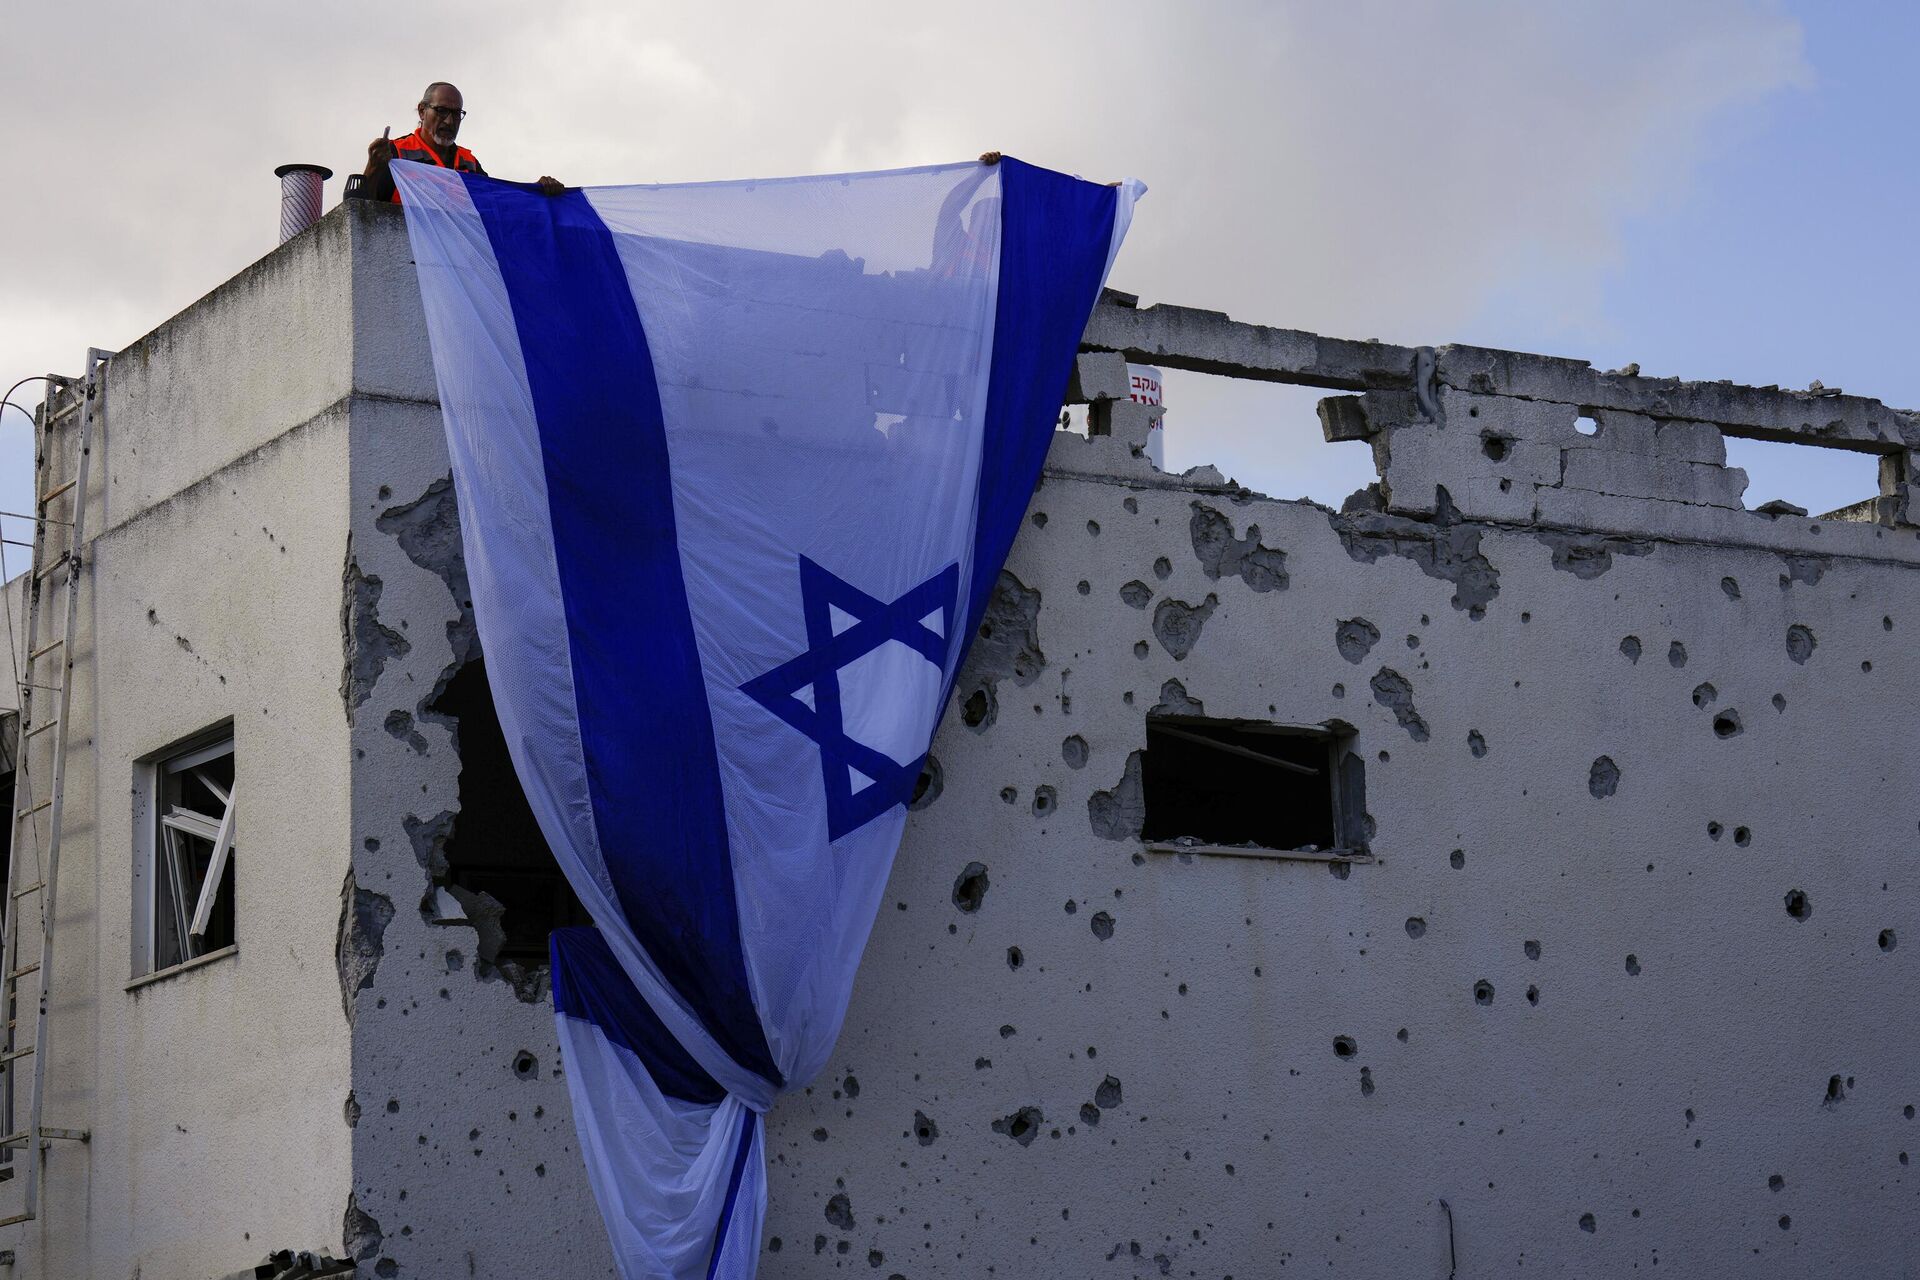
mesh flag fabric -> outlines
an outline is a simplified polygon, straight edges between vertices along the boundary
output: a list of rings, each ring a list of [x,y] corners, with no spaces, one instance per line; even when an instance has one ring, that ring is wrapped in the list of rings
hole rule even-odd
[[[580,189],[549,198],[528,185],[396,162],[431,339],[478,626],[497,708],[517,773],[556,857],[596,924],[553,936],[553,995],[570,1094],[588,1173],[623,1277],[750,1277],[766,1206],[762,1117],[779,1091],[805,1085],[828,1061],[935,726],[1037,481],[1081,333],[1143,187],[1105,187],[1007,159],[999,163],[767,181]]]

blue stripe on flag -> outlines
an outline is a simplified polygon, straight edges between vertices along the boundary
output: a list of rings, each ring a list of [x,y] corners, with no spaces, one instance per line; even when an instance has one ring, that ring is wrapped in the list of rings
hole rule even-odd
[[[707,1271],[707,1280],[714,1280],[726,1245],[739,1192],[751,1147],[756,1116],[750,1109],[742,1107],[740,1123],[728,1186],[714,1235],[714,1242]]]
[[[609,1041],[624,1047],[638,1056],[663,1094],[696,1104],[717,1105],[727,1094],[668,1031],[635,988],[597,928],[571,927],[554,930],[549,940],[552,969],[552,991],[556,1014],[595,1025]]]
[[[679,559],[663,416],[647,340],[611,235],[580,190],[548,198],[530,186],[462,175],[494,250],[512,308],[540,434],[556,563],[566,615],[579,727],[600,849],[627,919],[643,948],[716,1042],[741,1066],[780,1084],[748,986],[710,712]]]
[[[963,636],[971,639],[1024,516],[1052,438],[1081,336],[1105,274],[1117,207],[1116,190],[1007,158],[999,161],[1002,202],[999,271],[990,381],[986,406],[972,576]]]

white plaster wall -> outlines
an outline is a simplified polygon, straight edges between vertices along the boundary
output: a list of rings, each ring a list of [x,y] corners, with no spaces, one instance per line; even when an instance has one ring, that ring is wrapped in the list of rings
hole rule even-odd
[[[348,259],[354,209],[337,209],[304,235],[280,246],[117,355],[107,393],[107,429],[95,457],[95,503],[89,517],[98,532],[114,527],[339,403],[351,389],[353,346],[352,278]]]
[[[273,1248],[333,1248],[347,1194],[346,1047],[333,961],[335,915],[347,862],[347,772],[338,696],[338,573],[342,555],[347,415],[337,411],[291,431],[94,541],[81,590],[57,923],[45,1124],[92,1130],[91,1142],[51,1147],[40,1219],[0,1234],[16,1248],[21,1276],[225,1275],[256,1263]],[[240,829],[236,855],[236,954],[133,989],[134,773],[138,759],[229,718],[234,726]],[[0,1204],[14,1208],[18,1182],[0,1188]]]
[[[1047,664],[1029,686],[999,682],[997,721],[975,731],[950,715],[936,745],[945,789],[912,823],[868,950],[831,1078],[774,1111],[767,1277],[821,1275],[827,1263],[886,1276],[1448,1274],[1447,1201],[1460,1274],[1617,1275],[1656,1264],[1680,1275],[1903,1275],[1920,1268],[1908,1151],[1920,1150],[1912,991],[1920,849],[1920,791],[1908,739],[1920,581],[1913,568],[1845,557],[1791,566],[1776,552],[1659,542],[1587,580],[1553,567],[1551,548],[1530,532],[1488,530],[1480,546],[1500,583],[1482,621],[1451,605],[1455,587],[1390,554],[1369,565],[1350,556],[1320,508],[1053,474],[1044,483],[1008,568],[1042,597],[1037,636]],[[1094,834],[1088,802],[1117,784],[1169,679],[1217,716],[1356,725],[1379,861],[1336,875],[1323,863],[1168,857]],[[1287,556],[1284,591],[1206,576],[1189,531],[1197,501]],[[1156,606],[1219,601],[1184,661],[1155,636]],[[1431,736],[1419,742],[1369,692],[1382,667],[1404,674]],[[1358,664],[1335,648],[1336,622],[1362,616],[1382,637]],[[977,914],[955,909],[954,879],[979,860],[992,883]],[[1045,1114],[1040,1138],[1023,1148],[991,1124],[1029,1105]],[[1591,795],[1588,773],[1603,753],[1621,769],[1615,795]],[[1110,1076],[1123,1098],[1090,1126],[1080,1113]],[[1819,638],[1804,666],[1788,657],[1786,631],[1800,623]],[[1744,731],[1721,740],[1711,717],[1739,709]],[[1090,746],[1083,769],[1062,760],[1071,734]],[[1119,597],[1130,580],[1152,587],[1145,609]],[[1803,922],[1784,909],[1793,888],[1814,904]],[[1718,688],[1707,711],[1690,697],[1703,680]],[[1040,786],[1058,792],[1049,814],[1033,809]],[[1103,910],[1114,922],[1105,942],[1088,925]]]
[[[108,371],[87,496],[91,541],[79,593],[44,1123],[92,1132],[86,1145],[58,1141],[48,1152],[39,1220],[0,1230],[23,1277],[229,1275],[282,1248],[337,1250],[348,1189],[347,1048],[332,954],[346,850],[348,766],[338,691],[350,339],[347,223],[334,217],[213,292],[117,357]],[[233,722],[242,824],[236,851],[236,954],[134,988],[134,776],[139,759],[225,720]],[[74,419],[66,420],[47,486],[70,475]],[[46,784],[50,735],[36,739],[30,761]],[[20,1179],[0,1185],[0,1215],[19,1208]],[[37,917],[27,918],[28,954],[37,954]]]

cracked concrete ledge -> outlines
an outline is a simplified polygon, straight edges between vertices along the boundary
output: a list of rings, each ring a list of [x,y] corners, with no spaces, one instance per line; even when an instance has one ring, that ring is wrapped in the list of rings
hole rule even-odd
[[[1825,389],[1800,392],[1719,382],[1641,376],[1635,371],[1598,371],[1582,360],[1458,344],[1433,348],[1436,382],[1455,389],[1522,399],[1547,400],[1715,423],[1736,437],[1808,443],[1882,454],[1920,447],[1920,413],[1889,407],[1879,400]],[[1082,351],[1116,353],[1165,368],[1339,390],[1414,390],[1419,348],[1338,338],[1232,320],[1224,313],[1165,304],[1139,308],[1135,297],[1106,289],[1083,334]]]

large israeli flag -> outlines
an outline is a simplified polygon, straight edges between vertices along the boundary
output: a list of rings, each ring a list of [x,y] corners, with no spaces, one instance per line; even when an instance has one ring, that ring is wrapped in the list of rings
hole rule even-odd
[[[780,1090],[806,1084],[828,1061],[933,730],[1039,475],[1080,335],[1142,188],[1091,183],[1008,161],[773,181],[581,189],[551,199],[526,186],[406,162],[394,164],[419,273],[452,459],[479,632],[511,756],[548,841],[598,927],[555,934],[553,992],[581,1148],[624,1277],[745,1278],[755,1271],[766,1198],[761,1117]]]

